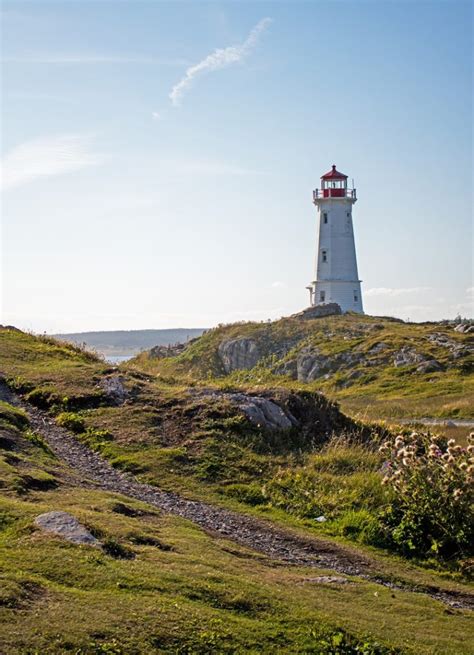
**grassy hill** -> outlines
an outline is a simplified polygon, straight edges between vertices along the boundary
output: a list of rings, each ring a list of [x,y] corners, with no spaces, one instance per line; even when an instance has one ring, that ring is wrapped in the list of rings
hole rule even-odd
[[[282,564],[205,531],[185,520],[161,514],[148,505],[84,485],[82,478],[53,455],[39,435],[33,432],[24,413],[0,401],[0,649],[2,653],[233,653],[316,652],[322,655],[469,654],[472,635],[467,610],[449,608],[423,594],[390,589],[359,578],[337,583],[316,581],[332,572]],[[377,450],[384,430],[350,419],[316,390],[318,382],[303,383],[273,372],[263,380],[253,379],[261,365],[227,374],[218,360],[221,341],[259,335],[261,345],[299,338],[311,340],[313,332],[325,344],[312,322],[287,322],[226,327],[211,332],[191,344],[182,356],[137,359],[129,369],[118,369],[73,345],[8,329],[0,331],[0,374],[22,398],[47,412],[48,419],[69,428],[82,443],[99,452],[115,466],[159,487],[261,518],[298,535],[321,537],[363,554],[384,580],[409,583],[418,589],[447,588],[466,592],[469,563],[406,560],[377,543],[377,514],[391,502],[382,482],[383,455]],[[108,547],[101,550],[73,544],[41,532],[34,524],[35,516],[55,509],[72,513]],[[286,430],[275,430],[250,420],[243,409],[254,398],[277,405],[297,422]],[[384,341],[399,329],[441,331],[438,326],[407,326],[386,321]],[[385,322],[375,319],[343,317],[334,327]],[[469,385],[472,378],[458,367],[450,373]],[[453,340],[465,347],[468,338],[454,335]]]
[[[474,418],[474,335],[455,332],[451,324],[441,323],[413,324],[392,319],[349,314],[308,320],[298,317],[286,318],[270,323],[242,323],[224,326],[208,331],[201,337],[191,342],[184,351],[177,354],[161,352],[143,353],[128,363],[128,367],[147,371],[161,377],[189,383],[263,387],[276,385],[294,389],[319,390],[340,403],[344,410],[362,418],[435,417],[457,417]]]

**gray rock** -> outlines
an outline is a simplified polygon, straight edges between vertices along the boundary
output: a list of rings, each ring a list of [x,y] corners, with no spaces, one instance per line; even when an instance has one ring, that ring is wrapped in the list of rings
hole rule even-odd
[[[297,380],[304,382],[310,382],[319,378],[328,376],[338,370],[343,370],[358,364],[364,360],[364,354],[349,350],[335,355],[327,356],[319,353],[314,350],[300,353],[296,361],[297,367]]]
[[[296,424],[296,420],[291,416],[285,413],[281,407],[272,401],[262,397],[255,396],[251,396],[244,394],[231,394],[234,401],[250,422],[256,425],[272,430],[282,430],[289,429]]]
[[[297,360],[289,360],[291,361],[284,362],[280,364],[274,369],[274,373],[278,375],[282,375],[291,377],[293,379],[297,379]]]
[[[322,576],[312,577],[303,579],[303,582],[307,583],[326,584],[353,584],[353,581],[347,578],[340,576],[328,575]]]
[[[459,324],[454,327],[454,331],[461,333],[464,333],[467,328],[469,327],[468,324],[464,324],[463,323]]]
[[[473,349],[467,347],[459,346],[454,347],[451,352],[450,358],[454,360],[460,359],[467,356],[471,353]]]
[[[443,370],[442,365],[438,361],[434,360],[428,360],[423,362],[417,367],[416,371],[419,373],[429,373]]]
[[[36,517],[35,524],[45,531],[59,536],[73,543],[78,544],[100,547],[100,542],[83,526],[79,522],[76,518],[67,512],[59,511],[50,511]]]
[[[388,348],[387,344],[383,342],[379,342],[373,345],[369,350],[368,353],[371,354],[378,354]]]
[[[218,353],[225,371],[227,373],[237,370],[251,369],[256,365],[261,356],[257,343],[253,339],[247,338],[239,338],[222,342],[219,346]]]
[[[405,346],[399,351],[395,355],[393,362],[395,367],[405,366],[417,364],[426,361],[426,357],[420,354],[415,350]]]
[[[327,358],[320,355],[308,353],[303,353],[298,356],[296,364],[297,364],[297,378],[299,381],[308,382],[313,381],[321,376],[327,369]]]
[[[122,376],[118,375],[114,375],[103,379],[100,384],[101,387],[109,398],[114,402],[119,405],[124,403],[127,398],[128,393],[124,386]]]
[[[329,303],[322,305],[312,306],[298,313],[291,316],[291,318],[297,318],[305,320],[309,320],[322,317],[334,315],[341,315],[342,313],[341,307],[336,303]]]

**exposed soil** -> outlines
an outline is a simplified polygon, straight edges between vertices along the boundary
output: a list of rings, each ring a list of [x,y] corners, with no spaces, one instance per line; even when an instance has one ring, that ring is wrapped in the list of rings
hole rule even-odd
[[[131,475],[115,469],[99,455],[80,443],[75,436],[57,425],[47,413],[27,403],[10,391],[4,384],[0,383],[0,398],[23,408],[28,414],[32,429],[43,437],[53,452],[76,472],[82,480],[82,484],[122,494],[149,504],[165,512],[191,520],[211,534],[231,540],[261,553],[271,559],[287,565],[308,566],[328,569],[340,574],[356,576],[395,589],[424,593],[454,608],[474,609],[474,595],[432,587],[417,587],[407,582],[393,582],[384,578],[374,562],[365,556],[326,540],[312,537],[302,537],[268,522],[199,501],[187,500],[174,493],[162,491],[153,486],[140,483]]]

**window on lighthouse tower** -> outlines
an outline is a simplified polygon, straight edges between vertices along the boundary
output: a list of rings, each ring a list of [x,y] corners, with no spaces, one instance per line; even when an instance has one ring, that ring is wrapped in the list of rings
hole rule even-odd
[[[327,262],[327,252],[328,251],[324,250],[322,252],[322,260],[323,262]]]
[[[324,212],[323,215],[323,221],[326,225],[328,222],[328,216],[327,212]]]

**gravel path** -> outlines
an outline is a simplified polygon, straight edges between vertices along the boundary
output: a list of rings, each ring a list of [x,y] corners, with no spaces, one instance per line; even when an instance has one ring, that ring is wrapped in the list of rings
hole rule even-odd
[[[228,539],[260,552],[272,559],[293,565],[326,568],[341,574],[352,575],[395,589],[424,593],[453,607],[459,608],[474,609],[474,595],[434,588],[421,588],[405,583],[394,583],[384,580],[373,562],[366,557],[336,544],[312,537],[303,538],[268,522],[199,501],[187,500],[174,493],[161,491],[156,487],[138,482],[133,476],[115,469],[98,454],[79,442],[76,437],[63,428],[59,427],[48,414],[26,403],[0,383],[0,398],[23,408],[28,414],[32,429],[43,437],[53,452],[79,474],[85,484],[92,484],[97,488],[121,494],[145,502],[166,512],[189,520],[211,533]]]

